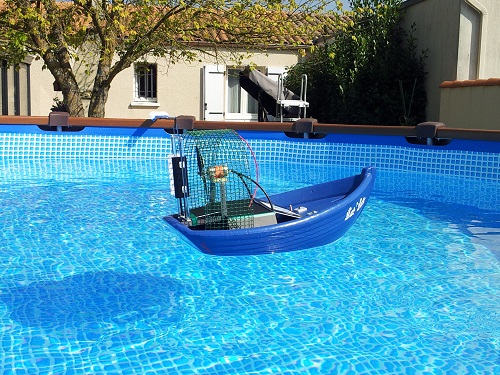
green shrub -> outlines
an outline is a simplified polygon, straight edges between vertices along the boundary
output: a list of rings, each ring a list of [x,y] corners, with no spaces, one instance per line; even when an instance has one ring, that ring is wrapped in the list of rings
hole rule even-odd
[[[350,4],[353,11],[345,12],[339,21],[340,27],[337,33],[326,43],[315,48],[305,62],[295,65],[288,73],[286,85],[293,90],[300,88],[300,78],[303,73],[308,75],[308,100],[310,104],[309,115],[325,123],[400,125],[413,125],[425,120],[425,110],[427,99],[424,87],[425,71],[425,53],[417,54],[414,36],[415,25],[409,30],[403,30],[400,26],[403,15],[400,9],[401,0],[351,0]]]

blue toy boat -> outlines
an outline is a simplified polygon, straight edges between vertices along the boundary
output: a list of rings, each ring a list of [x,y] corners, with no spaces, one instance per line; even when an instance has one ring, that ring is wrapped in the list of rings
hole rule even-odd
[[[267,197],[267,200],[251,199],[248,205],[252,222],[251,227],[233,226],[226,220],[218,227],[209,227],[209,223],[217,221],[221,224],[221,218],[239,217],[243,215],[232,213],[230,201],[217,200],[217,209],[210,211],[198,207],[190,210],[188,223],[179,213],[165,217],[166,222],[183,235],[195,246],[204,253],[214,255],[252,255],[285,252],[310,248],[331,243],[343,236],[358,218],[367,202],[373,188],[376,172],[374,167],[365,167],[359,175],[349,177]],[[212,185],[225,183],[232,171],[221,167],[213,168],[206,174],[211,177]],[[218,195],[226,191],[222,185],[217,191]],[[215,187],[211,190],[215,196]]]

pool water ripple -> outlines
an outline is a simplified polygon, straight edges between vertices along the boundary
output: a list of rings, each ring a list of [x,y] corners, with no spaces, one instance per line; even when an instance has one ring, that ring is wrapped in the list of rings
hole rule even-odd
[[[83,161],[74,161],[60,173],[56,165],[29,164],[4,174],[0,189],[0,238],[3,245],[0,255],[0,366],[6,374],[163,374],[401,374],[497,374],[500,345],[499,307],[500,264],[495,248],[480,236],[500,223],[498,202],[489,195],[475,198],[475,205],[467,205],[467,191],[475,183],[459,181],[447,190],[435,184],[435,176],[420,175],[418,181],[396,182],[400,174],[381,171],[375,192],[355,226],[342,239],[331,245],[298,252],[246,257],[212,257],[200,253],[163,223],[162,216],[176,210],[163,161]],[[350,174],[351,170],[329,167],[305,168],[287,164],[285,175],[294,177],[278,179],[263,165],[262,181],[270,193]],[[500,194],[500,185],[488,184],[487,194]]]

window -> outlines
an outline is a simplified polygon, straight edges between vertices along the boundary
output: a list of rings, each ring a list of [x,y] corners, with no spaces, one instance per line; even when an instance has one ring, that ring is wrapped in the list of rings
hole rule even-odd
[[[139,102],[157,103],[157,64],[137,64],[135,70],[135,86],[134,101]]]
[[[243,89],[241,87],[239,83],[239,72],[243,69],[228,69],[227,80],[227,112],[230,117],[232,113],[233,114],[247,114],[245,115],[257,114],[258,110],[258,104],[256,100],[252,97]]]
[[[203,101],[204,105],[203,114],[203,119],[211,121],[258,121],[258,104],[256,100],[242,88],[239,83],[239,73],[245,67],[228,67],[224,65],[205,65],[203,72]],[[286,69],[282,67],[258,67],[259,71],[265,73],[275,81]]]

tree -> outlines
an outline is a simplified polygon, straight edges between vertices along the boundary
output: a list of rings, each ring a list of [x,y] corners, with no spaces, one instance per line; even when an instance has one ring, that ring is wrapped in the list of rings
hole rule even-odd
[[[412,34],[414,30],[403,30],[400,26],[403,14],[400,8],[401,0],[350,0],[350,10],[344,13],[342,26],[332,38],[316,48],[305,63],[296,65],[289,73],[288,84],[290,88],[300,87],[300,76],[304,73],[308,75],[309,88],[308,99],[311,109],[307,112],[322,122],[333,123],[360,124],[412,125],[425,120],[425,109],[427,101],[424,85],[425,74],[425,53],[417,54],[415,40]]]
[[[235,53],[236,48],[263,49],[272,44],[286,48],[291,39],[285,36],[299,36],[311,40],[321,26],[307,21],[311,14],[322,11],[331,0],[307,1],[299,6],[293,1],[282,4],[281,0],[244,0],[240,2],[227,0],[4,0],[0,8],[0,52],[0,58],[12,64],[18,63],[28,54],[41,58],[45,68],[49,70],[62,93],[64,103],[72,116],[85,116],[82,95],[84,88],[80,87],[75,70],[75,64],[88,66],[87,72],[92,79],[88,117],[104,117],[107,98],[111,83],[120,72],[129,67],[135,62],[148,56],[167,58],[171,63],[198,60],[203,53],[218,58],[222,55],[221,51]]]

